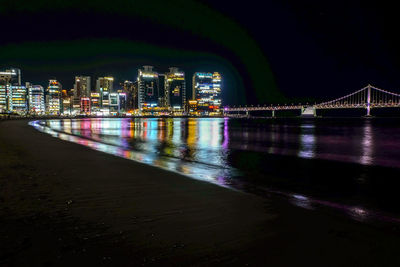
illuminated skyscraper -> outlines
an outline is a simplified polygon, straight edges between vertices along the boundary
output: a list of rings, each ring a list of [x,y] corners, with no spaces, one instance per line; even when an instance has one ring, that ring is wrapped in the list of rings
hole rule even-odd
[[[91,108],[90,97],[81,97],[80,100],[80,108],[81,108],[80,112],[81,114],[90,115],[91,111]]]
[[[77,98],[86,97],[90,97],[91,89],[91,77],[89,76],[77,76],[75,77],[74,92],[74,97]]]
[[[45,100],[44,89],[42,86],[38,85],[29,85],[28,90],[28,99],[29,113],[34,114],[44,114],[45,112]]]
[[[62,105],[63,109],[62,114],[65,115],[71,115],[73,110],[73,93],[74,89],[72,89],[68,91],[66,90],[62,90]]]
[[[8,69],[3,71],[0,71],[0,110],[1,112],[5,112],[10,110],[9,104],[11,100],[9,98],[11,91],[11,85],[21,85],[21,73],[19,69],[13,68]]]
[[[159,84],[159,80],[158,73],[154,71],[152,66],[144,66],[143,69],[138,69],[138,96],[139,108],[141,112],[154,112],[156,108],[160,107],[162,103],[162,95],[160,95]]]
[[[119,113],[125,113],[127,110],[127,93],[119,91],[118,94],[118,101],[119,101],[118,105],[119,109],[118,110]]]
[[[201,114],[210,115],[216,114],[220,113],[221,99],[221,76],[218,72],[210,73],[206,73],[198,72],[193,75],[193,100],[197,100],[197,106],[198,110]]]
[[[214,72],[213,75],[213,87],[214,91],[213,102],[213,108],[214,112],[220,113],[222,111],[220,110],[222,101],[221,94],[221,87],[222,79],[220,73],[216,72]]]
[[[8,109],[8,84],[6,83],[2,84],[0,84],[0,112],[6,112]]]
[[[122,84],[124,92],[128,94],[126,95],[127,101],[127,109],[129,110],[133,110],[138,109],[138,84],[137,80],[136,82],[129,81],[127,80]]]
[[[119,100],[118,93],[110,93],[109,96],[110,101],[109,104],[110,112],[117,113],[118,113],[119,109]]]
[[[165,105],[169,108],[174,112],[179,112],[183,113],[186,105],[186,92],[185,73],[177,69],[179,68],[175,68],[171,67],[169,72],[165,74]]]
[[[8,111],[8,93],[10,85],[10,81],[12,78],[12,74],[8,72],[0,72],[0,112],[4,112]]]
[[[82,109],[81,105],[83,102],[82,103],[82,98],[86,98],[84,99],[90,98],[91,90],[91,77],[89,76],[76,76],[75,79],[74,87],[73,106],[73,112],[74,114],[78,114],[82,112]],[[88,101],[84,101],[85,104]],[[83,108],[85,111],[86,109],[87,108]]]
[[[9,87],[8,94],[8,107],[9,111],[15,112],[18,113],[26,113],[27,111],[27,90],[25,86],[13,85]]]
[[[56,80],[49,80],[49,85],[47,89],[46,102],[46,113],[47,113],[51,115],[60,115],[62,111],[62,100],[61,95],[62,85]]]
[[[110,96],[109,94],[113,92],[113,86],[114,78],[112,77],[99,77],[96,82],[96,92],[100,94],[100,103],[101,107],[105,112],[109,111],[110,100]]]
[[[12,85],[20,86],[21,84],[21,70],[17,68],[9,68],[4,71],[0,71],[0,79],[2,79],[6,77],[4,76],[8,76],[9,80],[8,82]]]
[[[101,108],[100,103],[100,93],[96,92],[92,92],[91,95],[91,112],[92,114],[96,114],[100,112]]]

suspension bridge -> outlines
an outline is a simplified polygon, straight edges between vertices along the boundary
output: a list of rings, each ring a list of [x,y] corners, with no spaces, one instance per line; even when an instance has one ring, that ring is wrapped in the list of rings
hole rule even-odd
[[[330,101],[309,105],[310,104],[274,105],[266,106],[268,105],[228,107],[228,106],[224,107],[224,114],[228,116],[231,115],[240,114],[244,112],[248,117],[251,111],[272,111],[272,117],[275,117],[275,112],[282,110],[300,110],[302,116],[316,116],[316,111],[326,109],[366,109],[366,116],[371,116],[371,109],[377,108],[400,107],[400,94],[390,92],[367,84],[367,86],[347,95],[341,97]]]

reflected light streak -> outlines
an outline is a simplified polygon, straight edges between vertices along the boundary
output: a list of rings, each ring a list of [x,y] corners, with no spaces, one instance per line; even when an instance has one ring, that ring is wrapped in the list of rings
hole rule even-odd
[[[373,164],[373,149],[374,151],[373,144],[374,140],[373,139],[373,134],[372,127],[370,121],[366,121],[364,126],[363,129],[363,136],[361,145],[362,155],[360,158],[360,163],[364,165],[369,165]]]
[[[299,157],[306,158],[310,159],[315,157],[315,150],[316,138],[314,132],[314,125],[311,124],[301,125],[300,145],[300,148],[298,154]]]

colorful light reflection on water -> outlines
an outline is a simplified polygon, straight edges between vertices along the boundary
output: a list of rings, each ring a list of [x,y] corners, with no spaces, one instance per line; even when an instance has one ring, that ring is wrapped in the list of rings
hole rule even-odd
[[[234,124],[227,118],[138,118],[134,119],[100,118],[92,119],[65,119],[30,122],[32,126],[41,131],[63,140],[74,142],[107,153],[183,174],[192,178],[239,190],[248,185],[248,181],[236,178],[246,174],[232,165],[230,155],[239,151],[249,151],[257,153],[288,155],[306,159],[320,159],[355,163],[365,165],[376,165],[400,168],[400,142],[395,138],[400,136],[400,130],[376,128],[367,120],[358,125],[319,125],[313,120],[305,120],[298,123],[278,123],[267,121],[261,126],[247,122]],[[355,220],[363,221],[375,216],[390,221],[399,222],[399,220],[364,208],[360,205],[345,205],[300,194],[268,189],[263,186],[262,191],[283,196],[296,206],[308,209],[323,206],[341,210]]]
[[[61,120],[37,121],[29,123],[37,129],[60,139],[84,145],[96,150],[183,174],[196,179],[214,183],[223,186],[231,186],[231,177],[236,176],[237,170],[225,166],[224,154],[220,151],[223,143],[228,141],[221,141],[221,135],[218,121],[213,120],[200,122],[198,127],[197,120],[189,120],[190,127],[186,131],[181,129],[182,122],[178,120],[161,120],[149,119],[137,121],[128,119],[85,119],[81,120]],[[197,154],[192,153],[194,149],[198,150]],[[197,132],[201,129],[201,133]]]

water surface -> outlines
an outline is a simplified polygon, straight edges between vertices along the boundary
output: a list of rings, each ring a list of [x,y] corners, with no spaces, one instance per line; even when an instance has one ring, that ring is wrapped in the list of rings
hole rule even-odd
[[[276,120],[266,119],[189,118],[98,118],[94,119],[62,119],[32,122],[33,127],[62,139],[78,143],[101,151],[173,171],[198,179],[239,190],[243,190],[263,195],[278,195],[303,208],[313,209],[322,206],[333,208],[342,212],[357,220],[379,219],[397,222],[400,212],[400,201],[398,192],[400,175],[400,119],[285,119]]]

